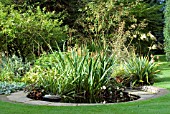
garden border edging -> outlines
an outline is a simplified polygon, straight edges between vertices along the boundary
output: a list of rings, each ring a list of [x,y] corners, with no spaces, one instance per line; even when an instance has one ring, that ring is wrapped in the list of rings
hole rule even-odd
[[[15,102],[29,104],[35,105],[39,105],[56,106],[83,106],[100,105],[117,104],[117,103],[90,103],[92,104],[86,103],[68,103],[52,102],[36,100],[31,99],[26,97],[27,92],[26,94],[24,91],[17,91],[19,92],[12,93],[12,94],[8,96],[0,95],[0,100],[7,101],[12,102],[10,101]],[[137,100],[131,101],[128,102],[134,102],[138,101],[145,100],[158,97],[166,94],[169,93],[169,90],[162,88],[151,86],[144,86],[139,89],[127,89],[126,92],[128,92],[130,94],[139,96],[141,97]]]

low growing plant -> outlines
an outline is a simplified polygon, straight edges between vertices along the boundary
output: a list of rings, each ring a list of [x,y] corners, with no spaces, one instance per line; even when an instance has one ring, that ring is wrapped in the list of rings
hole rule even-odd
[[[22,82],[11,82],[13,83],[5,82],[1,82],[0,80],[0,95],[3,94],[12,94],[10,93],[15,92],[19,90],[23,90],[24,87],[25,89],[26,84]]]
[[[35,86],[43,87],[44,89],[47,93],[60,95],[63,99],[64,101],[71,102],[100,102],[101,97],[100,95],[102,91],[102,87],[110,87],[110,83],[111,84],[113,89],[113,87],[117,88],[116,82],[112,81],[110,81],[110,77],[115,63],[114,59],[112,55],[100,54],[95,55],[97,56],[90,56],[90,52],[86,51],[86,55],[80,54],[79,55],[76,51],[72,50],[71,52],[55,52],[49,55],[46,55],[50,58],[46,60],[46,56],[43,56],[35,62],[35,64],[32,69],[28,72],[26,74],[24,78],[22,79],[28,82],[34,83],[37,85]],[[42,61],[44,62],[39,62]]]
[[[25,75],[24,74],[28,71],[29,71],[30,67],[30,63],[29,62],[27,63],[28,62],[23,62],[22,58],[20,58],[14,55],[12,57],[8,57],[4,55],[6,54],[2,53],[0,65],[0,81],[20,81],[21,77]]]
[[[124,71],[126,78],[125,76],[126,82],[127,83],[131,83],[131,86],[135,86],[148,85],[152,85],[154,83],[154,79],[157,75],[159,71],[158,68],[159,64],[149,60],[147,57],[135,57],[129,60],[124,63]]]

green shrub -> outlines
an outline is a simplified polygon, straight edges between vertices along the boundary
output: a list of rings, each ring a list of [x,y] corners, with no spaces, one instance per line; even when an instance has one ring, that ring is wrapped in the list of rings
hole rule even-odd
[[[14,0],[0,0],[1,3],[5,5],[9,5],[15,2],[12,1]]]
[[[1,48],[0,46],[0,51],[6,52],[11,55],[16,54],[14,55],[20,56],[24,59],[26,58],[33,57],[33,55],[39,55],[44,51],[48,51],[52,48],[53,50],[57,49],[56,44],[57,42],[60,46],[67,38],[67,37],[64,31],[66,30],[66,26],[61,27],[62,22],[58,19],[51,19],[54,18],[58,18],[60,14],[56,15],[53,11],[52,13],[48,12],[45,13],[45,8],[42,12],[39,7],[33,11],[29,9],[25,12],[22,12],[14,9],[14,6],[6,6],[6,7],[0,3],[0,16],[1,14],[0,21],[0,42]]]
[[[165,22],[164,33],[165,41],[164,45],[165,49],[164,47],[166,53],[167,59],[170,60],[170,1],[168,0],[166,1],[166,5],[165,8],[166,6],[165,13]]]
[[[88,44],[88,48],[93,51],[109,47],[109,49],[114,49],[113,52],[117,52],[116,54],[123,50],[124,46],[125,43],[128,51],[131,47],[135,47],[136,52],[142,54],[147,54],[151,50],[161,46],[154,43],[160,44],[155,37],[158,33],[162,32],[162,13],[160,13],[161,6],[157,4],[151,5],[156,1],[130,0],[131,1],[125,0],[116,0],[118,1],[110,0],[82,0],[81,2],[78,0],[69,0],[71,1],[65,0],[60,1],[52,0],[16,0],[19,5],[21,3],[22,8],[23,7],[31,6],[34,10],[36,6],[40,6],[42,10],[45,6],[48,11],[53,11],[60,12],[64,11],[65,14],[69,14],[64,19],[64,24],[68,24],[71,29],[69,32],[70,40],[69,45],[73,45],[79,41],[79,45],[84,44]],[[127,52],[123,51],[121,55],[127,54]]]
[[[43,9],[44,7],[48,10],[47,11],[53,12],[51,11],[55,11],[57,13],[62,12],[67,13],[67,15],[64,19],[64,24],[68,24],[69,26],[73,26],[74,24],[74,22],[78,16],[78,14],[81,12],[78,12],[78,9],[83,6],[87,1],[88,3],[88,0],[82,0],[81,2],[78,0],[58,0],[60,1],[56,0],[15,0],[15,5],[20,8],[24,9],[28,9],[26,8],[31,7],[33,9],[34,9],[38,6]]]
[[[24,74],[28,71],[29,71],[30,67],[30,63],[28,62],[29,63],[23,62],[23,60],[22,59],[17,57],[17,56],[14,55],[11,57],[4,56],[6,55],[2,53],[0,65],[0,81],[20,81],[21,77],[25,75]]]
[[[125,62],[124,67],[124,71],[126,78],[125,76],[126,81],[126,83],[133,84],[130,86],[152,85],[154,83],[154,79],[158,73],[159,72],[158,67],[159,66],[158,63],[154,63],[153,61],[148,61],[150,60],[146,57],[135,57],[129,60],[130,61]]]
[[[109,47],[109,49],[113,49],[113,53],[117,52],[118,50],[118,53],[123,53],[124,56],[124,52],[121,50],[129,50],[130,47],[134,47],[136,52],[140,54],[146,54],[150,50],[148,49],[153,49],[153,45],[156,41],[156,39],[152,31],[153,30],[158,29],[153,25],[159,25],[158,19],[160,22],[161,18],[161,17],[159,13],[157,13],[161,7],[156,5],[152,6],[147,3],[143,2],[145,1],[135,0],[128,1],[126,0],[119,0],[115,1],[111,0],[94,0],[87,3],[84,8],[80,9],[80,12],[82,12],[79,17],[76,21],[75,25],[77,34],[79,34],[77,40],[81,42],[86,43],[88,44],[91,50],[98,48],[105,49]],[[125,58],[127,55],[126,53]]]
[[[102,86],[110,87],[111,84],[113,87],[117,87],[116,83],[111,82],[109,77],[110,77],[115,63],[112,56],[111,56],[104,54],[97,54],[96,56],[92,57],[91,57],[89,52],[83,52],[86,54],[79,54],[75,51],[72,51],[67,53],[63,52],[58,52],[45,56],[43,56],[39,59],[38,59],[33,67],[30,71],[26,73],[25,78],[24,76],[23,81],[29,82],[37,84],[37,86],[42,87],[44,88],[47,93],[60,95],[65,100],[71,102],[99,102],[100,97],[99,95],[102,90]]]

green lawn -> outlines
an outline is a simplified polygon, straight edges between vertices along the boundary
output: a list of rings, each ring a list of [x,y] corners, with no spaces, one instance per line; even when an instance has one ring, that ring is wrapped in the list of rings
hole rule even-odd
[[[11,103],[9,103],[0,101],[0,114],[170,114],[170,92],[169,94],[162,96],[161,97],[147,100],[138,102],[121,103],[110,105],[90,106],[76,106],[70,107],[72,106],[66,107],[67,106],[62,107],[46,106],[42,106],[28,105],[16,103],[17,104]],[[161,65],[162,71],[160,75],[156,80],[155,86],[166,88],[170,90],[170,63],[165,62],[161,62],[164,63]]]
[[[155,84],[153,85],[160,87],[170,89],[170,63],[164,62],[162,62],[161,67],[162,71],[161,69],[161,73],[158,77]]]

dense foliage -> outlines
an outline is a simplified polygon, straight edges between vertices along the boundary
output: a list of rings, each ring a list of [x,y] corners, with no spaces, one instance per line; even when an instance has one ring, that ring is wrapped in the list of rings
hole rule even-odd
[[[90,103],[103,102],[116,102],[119,98],[123,98],[122,93],[123,95],[122,83],[126,86],[133,86],[150,85],[154,83],[154,78],[158,72],[156,63],[155,63],[147,57],[139,57],[139,55],[148,55],[150,51],[158,47],[158,39],[156,34],[162,30],[162,16],[159,11],[163,7],[151,1],[135,0],[89,0],[62,0],[58,1],[54,0],[8,0],[0,2],[0,51],[2,55],[0,58],[0,81],[6,81],[11,82],[22,81],[32,85],[28,88],[34,93],[30,95],[36,96],[34,89],[42,92],[41,97],[46,93],[53,95],[59,95],[64,102],[86,102]],[[164,34],[167,35],[166,42],[166,50],[168,54],[168,39],[169,29],[167,24]],[[6,90],[11,90],[11,85],[6,84],[5,88],[5,94]],[[27,59],[31,61],[33,64],[27,63]],[[167,9],[166,16],[168,13],[168,7]],[[63,45],[63,50],[60,49]],[[14,89],[12,84],[12,90]],[[6,82],[2,84],[3,86]]]
[[[0,80],[0,96],[2,94],[6,94],[7,95],[12,93],[13,92],[20,91],[18,90],[23,90],[25,88],[26,84],[21,82],[11,82],[13,83],[5,82],[1,82]]]
[[[80,9],[81,13],[75,24],[76,29],[79,35],[79,39],[78,40],[84,41],[90,44],[94,44],[97,45],[96,48],[105,48],[107,43],[107,46],[118,49],[122,49],[122,47],[118,45],[122,45],[125,43],[127,48],[129,48],[129,46],[133,46],[135,49],[137,53],[143,54],[147,54],[148,51],[151,50],[157,39],[155,37],[152,30],[158,29],[157,27],[162,19],[160,14],[156,12],[158,12],[160,8],[161,7],[156,5],[152,6],[149,4],[141,1],[135,0],[129,1],[123,0],[119,1],[107,0],[108,1],[102,0],[93,0],[93,1],[86,4],[84,8]],[[117,39],[121,39],[118,44],[117,47],[113,47],[117,44],[113,44],[115,43]]]
[[[168,0],[166,2],[165,18],[165,25],[164,29],[165,43],[165,49],[164,47],[168,60],[170,60],[170,1]]]
[[[51,12],[55,11],[56,13],[56,14],[60,12],[63,12],[68,15],[67,16],[64,20],[64,24],[68,24],[69,26],[73,26],[74,22],[78,16],[79,14],[78,9],[85,5],[87,1],[88,2],[90,1],[86,0],[11,0],[3,1],[3,0],[1,1],[5,4],[15,4],[16,8],[18,8],[23,10],[27,10],[28,7],[30,7],[35,10],[38,5],[42,10],[45,6],[47,12]]]
[[[9,5],[15,3],[11,0],[0,0],[1,3],[5,5]]]
[[[6,7],[2,4],[0,2],[0,16],[1,14],[0,21],[0,46],[1,44],[0,51],[1,51],[5,52],[10,55],[14,54],[23,58],[24,59],[33,57],[33,55],[40,55],[43,51],[47,51],[51,49],[56,49],[56,44],[58,43],[59,45],[63,43],[66,39],[67,37],[65,33],[64,34],[65,27],[61,27],[62,21],[61,21],[57,19],[52,19],[50,18],[58,16],[53,14],[55,13],[50,13],[49,12],[45,13],[45,8],[42,12],[38,6],[35,12],[31,10],[27,10],[27,11],[23,13],[19,11],[15,10],[13,6],[6,6]]]
[[[29,72],[30,67],[30,63],[23,62],[22,58],[18,58],[18,57],[14,55],[10,57],[5,56],[5,54],[2,54],[0,57],[0,81],[20,81],[21,79],[28,70]]]
[[[133,56],[133,57],[124,62],[120,64],[116,67],[114,73],[113,71],[112,77],[116,77],[117,80],[122,84],[128,87],[133,87],[147,85],[153,85],[155,79],[158,75],[160,71],[158,65],[159,67],[159,63],[153,62],[156,61],[152,58],[150,61],[148,57],[139,57]]]
[[[110,79],[109,76],[111,75],[113,68],[114,64],[113,57],[105,54],[97,54],[96,56],[92,57],[91,57],[89,52],[83,52],[80,54],[74,51],[69,52],[71,53],[58,52],[50,55],[44,56],[37,60],[35,65],[33,67],[25,76],[24,80],[27,82],[35,83],[38,87],[43,87],[46,92],[52,94],[56,95],[56,94],[61,96],[65,101],[70,102],[91,102],[89,103],[104,101],[104,100],[101,95],[105,90],[106,89],[107,89],[108,94],[110,90],[113,94],[115,89],[116,91],[117,86],[115,81]],[[106,88],[104,89],[103,91],[102,87]]]
[[[114,49],[116,52],[115,48],[121,51],[125,44],[127,49],[131,47],[134,47],[137,53],[142,54],[148,54],[148,51],[159,48],[162,49],[162,44],[163,39],[161,34],[163,27],[162,14],[162,10],[161,12],[162,7],[158,1],[152,0],[143,1],[145,0],[123,0],[119,1],[109,0],[65,0],[58,1],[54,0],[15,0],[15,4],[19,7],[26,10],[29,6],[34,10],[38,5],[42,10],[45,6],[47,11],[55,11],[57,15],[57,13],[62,12],[62,14],[67,15],[64,19],[63,25],[68,24],[70,28],[69,33],[70,41],[69,39],[68,45],[73,45],[77,43],[80,45],[82,44],[87,44],[89,49],[93,51],[97,48],[106,48],[108,45],[110,49]],[[115,46],[118,42],[119,46]],[[124,50],[122,53],[125,54]]]
[[[147,57],[135,57],[131,59],[126,62],[125,61],[124,67],[124,71],[126,76],[125,77],[126,82],[125,82],[126,84],[129,83],[133,84],[130,86],[135,86],[152,85],[154,82],[154,80],[158,73],[159,72],[158,67],[159,65],[152,60],[150,62]]]

